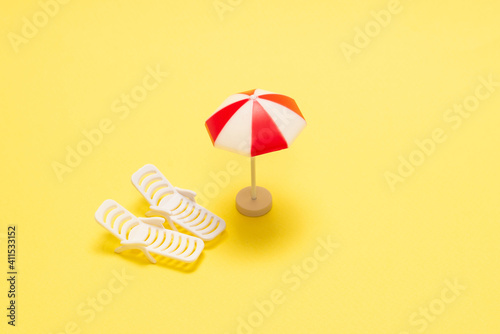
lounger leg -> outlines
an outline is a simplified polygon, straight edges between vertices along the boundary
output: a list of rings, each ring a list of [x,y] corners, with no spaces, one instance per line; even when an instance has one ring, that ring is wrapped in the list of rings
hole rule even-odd
[[[154,264],[156,261],[154,258],[147,250],[142,244],[134,243],[122,243],[122,246],[119,247],[115,249],[116,254],[117,253],[120,253],[126,250],[131,249],[136,249],[141,250],[148,259],[148,260]]]
[[[119,253],[118,254],[126,250],[130,249],[134,249],[136,247],[126,246],[119,246],[121,247],[117,247],[115,250],[115,253]]]
[[[168,222],[170,226],[172,229],[173,230],[178,232],[178,230],[174,224],[169,220],[168,221]]]
[[[146,214],[144,214],[148,217],[155,216],[160,216],[165,218],[168,222],[172,230],[177,231],[179,231],[178,230],[173,223],[170,218],[171,212],[168,212],[164,210],[162,210],[157,207],[150,207],[150,211],[146,212]]]
[[[157,262],[155,258],[144,248],[142,250],[144,254],[149,260],[151,263],[155,264]]]

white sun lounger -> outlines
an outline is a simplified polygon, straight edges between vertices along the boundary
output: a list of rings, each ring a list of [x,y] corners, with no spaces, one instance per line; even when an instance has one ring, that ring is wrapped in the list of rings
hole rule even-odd
[[[132,183],[151,205],[150,210],[146,215],[159,215],[167,219],[171,227],[176,230],[175,223],[194,235],[206,241],[212,240],[225,229],[225,221],[212,213],[200,205],[196,203],[195,199],[196,193],[192,191],[173,187],[170,183],[158,169],[153,165],[149,164],[144,166],[132,175]]]
[[[125,209],[115,201],[108,199],[102,203],[95,214],[95,218],[99,224],[105,228],[121,241],[121,246],[115,249],[115,253],[120,253],[125,250],[130,249],[140,249],[153,264],[157,262],[150,253],[152,253],[160,255],[184,262],[193,262],[198,258],[204,247],[204,242],[198,238],[163,228],[164,219],[160,217],[150,218],[138,218]]]

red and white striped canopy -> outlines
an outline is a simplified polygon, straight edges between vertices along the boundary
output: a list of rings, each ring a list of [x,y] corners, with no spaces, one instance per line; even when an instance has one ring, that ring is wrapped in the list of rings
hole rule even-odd
[[[255,156],[288,148],[305,126],[306,122],[297,105],[293,99],[287,96],[258,89],[230,95],[206,122],[206,127],[215,147],[221,148],[248,156]]]

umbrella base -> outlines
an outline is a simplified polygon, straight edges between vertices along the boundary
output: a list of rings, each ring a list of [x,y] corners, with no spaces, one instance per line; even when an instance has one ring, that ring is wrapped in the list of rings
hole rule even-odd
[[[254,201],[251,197],[251,187],[247,187],[239,191],[236,197],[236,207],[239,212],[243,215],[251,217],[255,217],[262,216],[270,211],[272,207],[272,196],[270,192],[266,189],[262,187],[257,187],[257,197]]]

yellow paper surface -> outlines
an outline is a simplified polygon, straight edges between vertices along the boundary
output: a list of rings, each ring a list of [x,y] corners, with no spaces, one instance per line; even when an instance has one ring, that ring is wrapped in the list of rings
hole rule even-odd
[[[500,209],[500,135],[500,38],[499,3],[492,1],[247,1],[60,1],[3,1],[1,3],[0,103],[1,203],[0,241],[2,333],[440,333],[499,333],[500,327],[499,307]],[[196,190],[205,207],[227,220],[227,231],[208,245],[201,258],[192,266],[161,260],[154,266],[139,252],[113,253],[119,242],[94,221],[94,212],[105,199],[112,198],[138,216],[144,215],[149,206],[130,183],[131,174],[146,163],[154,163],[175,186]],[[275,204],[270,214],[257,219],[242,217],[234,207],[235,194],[250,183],[250,159],[213,148],[203,123],[229,94],[260,87],[294,97],[309,124],[290,149],[257,157],[257,184],[271,190]],[[8,325],[8,298],[7,226],[16,224],[16,327]]]

